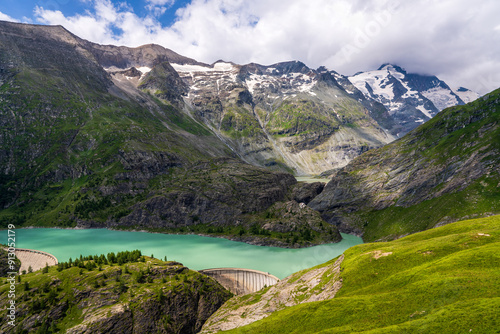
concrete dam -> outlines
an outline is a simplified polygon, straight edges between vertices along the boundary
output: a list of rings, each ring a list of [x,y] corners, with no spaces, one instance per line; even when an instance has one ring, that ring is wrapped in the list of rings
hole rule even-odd
[[[32,271],[36,271],[46,266],[46,265],[51,266],[58,264],[58,260],[54,255],[41,251],[37,250],[17,248],[15,251],[16,256],[21,262],[21,266],[18,273],[22,273],[25,269],[27,273],[30,266]]]
[[[199,272],[211,277],[218,281],[221,285],[236,295],[242,295],[258,291],[267,286],[275,285],[279,280],[278,278],[268,273],[256,270],[237,268],[215,268],[213,269],[209,269],[199,270]]]

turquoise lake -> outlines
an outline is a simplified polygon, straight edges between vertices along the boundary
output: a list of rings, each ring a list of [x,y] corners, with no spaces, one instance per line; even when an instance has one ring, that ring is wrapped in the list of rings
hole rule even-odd
[[[323,263],[341,254],[350,247],[362,243],[362,239],[353,235],[342,234],[343,240],[335,244],[329,244],[299,249],[287,249],[272,247],[256,246],[220,238],[215,238],[192,235],[180,235],[158,234],[142,232],[116,231],[104,229],[84,229],[80,230],[70,229],[35,228],[31,229],[16,229],[16,247],[41,250],[53,254],[60,262],[68,261],[70,257],[74,259],[81,255],[91,255],[139,249],[145,255],[149,256],[153,254],[155,258],[178,261],[193,270],[224,267],[233,267],[253,269],[271,273],[281,279],[297,271]],[[7,230],[2,230],[0,243],[7,244]]]

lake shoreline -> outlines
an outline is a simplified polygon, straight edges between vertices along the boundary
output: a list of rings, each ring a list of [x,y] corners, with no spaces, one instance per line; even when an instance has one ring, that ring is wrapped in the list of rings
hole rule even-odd
[[[296,249],[254,245],[224,238],[201,236],[193,234],[188,235],[156,233],[140,233],[136,231],[123,231],[100,228],[87,229],[77,228],[51,228],[32,227],[19,229],[16,234],[16,246],[20,248],[36,249],[52,254],[61,262],[68,261],[70,257],[74,259],[80,256],[97,255],[138,249],[145,255],[152,255],[159,259],[167,258],[182,263],[193,270],[227,267],[253,269],[271,273],[281,279],[292,273],[326,262],[341,254],[347,249],[363,242],[359,237],[343,234],[343,239],[340,243],[326,244],[312,247]],[[0,235],[6,236],[6,229]]]
[[[336,242],[314,243],[298,244],[295,248],[286,243],[276,239],[272,239],[253,235],[241,237],[234,235],[211,234],[188,232],[184,233],[180,232],[160,231],[151,231],[143,229],[136,229],[132,228],[128,229],[123,228],[103,227],[85,227],[79,226],[73,227],[39,226],[23,226],[15,229],[44,229],[48,228],[66,230],[104,230],[132,232],[142,232],[154,234],[175,235],[194,235],[213,238],[230,240],[256,246],[275,247],[286,249],[295,249],[308,248],[321,245],[340,243],[343,239]],[[353,234],[345,233],[353,236],[360,237],[360,236]]]

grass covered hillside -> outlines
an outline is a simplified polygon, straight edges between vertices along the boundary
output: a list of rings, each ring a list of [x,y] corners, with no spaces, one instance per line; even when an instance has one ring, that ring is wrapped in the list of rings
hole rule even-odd
[[[453,223],[445,226],[414,234],[395,241],[357,245],[346,251],[341,266],[340,279],[342,286],[333,299],[297,305],[275,313],[260,321],[234,330],[229,333],[360,333],[498,333],[500,308],[500,215]],[[334,259],[323,266],[328,266]],[[249,297],[250,302],[256,298]],[[302,275],[307,276],[307,271]]]
[[[16,327],[3,322],[0,326],[0,332],[5,333],[193,333],[197,333],[206,320],[232,294],[212,279],[189,269],[176,262],[167,262],[141,255],[140,251],[134,251],[81,258],[20,276],[16,288]],[[10,299],[6,296],[11,285],[3,278],[0,285],[0,316],[6,320],[6,307]]]
[[[399,140],[379,149],[368,151],[337,172],[321,194],[308,205],[318,210],[327,221],[336,224],[342,232],[352,232],[362,235],[365,241],[389,240],[454,221],[500,213],[500,90],[497,90],[469,104],[446,109]]]

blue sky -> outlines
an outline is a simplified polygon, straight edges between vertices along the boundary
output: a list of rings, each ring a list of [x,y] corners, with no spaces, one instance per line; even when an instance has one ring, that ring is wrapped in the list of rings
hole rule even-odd
[[[35,7],[40,7],[49,10],[61,11],[66,16],[73,16],[87,12],[95,13],[95,2],[90,0],[0,0],[0,12],[1,12],[21,21],[28,22],[37,23],[37,16],[35,12]],[[111,1],[114,3],[129,9],[141,17],[154,16],[164,26],[168,27],[175,21],[177,9],[184,7],[191,1],[187,0],[136,0],[132,1]]]
[[[189,57],[208,63],[221,59],[242,64],[253,62],[267,65],[282,61],[299,60],[314,68],[322,65],[345,75],[373,69],[384,63],[393,63],[404,67],[407,71],[436,75],[454,87],[463,86],[483,94],[500,87],[500,1],[496,0],[411,0],[152,0],[0,0],[0,20],[37,24],[61,25],[78,36],[96,43],[135,46],[151,43],[156,43]]]

